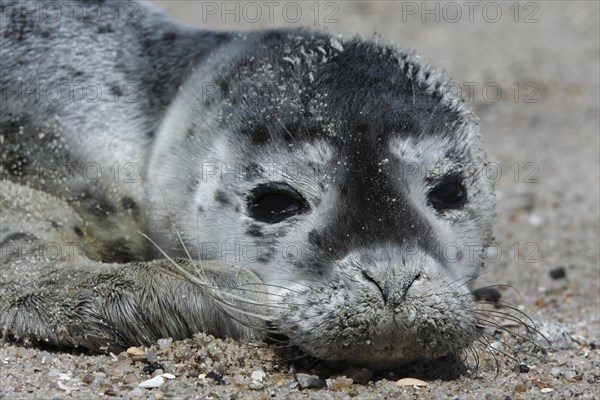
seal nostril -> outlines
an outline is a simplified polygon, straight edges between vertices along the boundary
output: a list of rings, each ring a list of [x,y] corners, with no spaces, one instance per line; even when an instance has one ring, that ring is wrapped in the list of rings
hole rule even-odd
[[[382,296],[384,304],[387,302],[386,296],[383,289],[377,281],[370,276],[364,271],[362,271],[362,274],[365,279],[373,283],[379,290]]]
[[[421,274],[420,272],[414,276],[413,280],[409,282],[410,283],[406,286],[405,293],[409,290],[412,285],[421,278]]]

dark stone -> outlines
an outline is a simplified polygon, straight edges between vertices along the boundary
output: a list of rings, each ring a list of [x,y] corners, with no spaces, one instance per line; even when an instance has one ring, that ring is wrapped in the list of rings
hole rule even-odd
[[[501,294],[499,290],[495,288],[491,287],[485,287],[474,290],[472,293],[476,301],[483,301],[491,303],[497,303],[501,298]]]
[[[300,389],[319,389],[324,388],[326,384],[324,380],[319,377],[315,375],[311,375],[302,373],[297,373],[294,377],[298,384]]]
[[[225,383],[222,378],[223,378],[223,375],[217,372],[213,371],[212,371],[207,374],[206,373],[206,378],[212,379],[213,380],[219,384],[223,384]]]
[[[563,267],[559,267],[549,271],[549,273],[550,277],[554,280],[563,279],[566,277],[566,269]]]
[[[528,373],[530,369],[526,364],[521,363],[519,366],[519,372],[522,373]]]
[[[150,364],[143,367],[143,371],[148,374],[151,374],[158,369],[162,369],[164,371],[166,370],[162,364],[154,363],[152,364]]]

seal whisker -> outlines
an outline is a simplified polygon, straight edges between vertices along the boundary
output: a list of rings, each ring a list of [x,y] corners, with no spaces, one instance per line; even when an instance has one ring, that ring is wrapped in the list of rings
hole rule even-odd
[[[161,186],[160,190],[163,200],[165,208],[167,212],[167,215],[171,224],[171,226],[175,233],[178,240],[182,246],[186,254],[189,261],[194,261],[188,251],[187,247],[184,242],[174,221],[171,215],[171,211],[168,206],[167,203],[163,188]],[[201,262],[200,259],[197,261]]]
[[[497,330],[508,333],[510,336],[532,343],[532,339],[517,333],[504,326],[490,317],[489,319],[483,318],[487,316],[479,312],[475,311],[475,314],[478,315],[478,322],[480,325],[494,328]]]
[[[521,362],[517,352],[507,343],[501,339],[498,338],[490,334],[484,332],[479,339],[485,344],[487,349],[490,353],[497,352],[512,360],[516,362]],[[499,348],[493,346],[493,343],[490,342],[488,338],[492,339],[504,347],[512,352],[512,354],[507,353]]]
[[[295,140],[294,136],[292,134],[281,121],[280,117],[279,119],[278,117],[276,121],[280,124],[280,125],[286,133],[287,133],[291,140]]]
[[[183,268],[156,244],[153,240],[143,233],[139,233],[152,243],[175,268],[192,282],[204,289],[206,295],[228,309],[245,314],[246,315],[265,320],[269,320],[271,317],[267,315],[262,315],[242,309],[224,299],[216,294],[213,287],[200,280],[200,278],[191,274]],[[241,301],[248,301],[244,298],[230,293],[228,295],[232,297],[233,299]]]
[[[487,333],[483,330],[477,332],[469,331],[463,331],[464,333],[483,345],[485,350],[492,356],[495,362],[496,366],[496,374],[498,374],[500,369],[499,366],[499,361],[494,352],[496,351],[501,354],[515,361],[519,362],[518,354],[505,342]],[[488,337],[499,343],[504,347],[512,351],[514,355],[509,354],[493,346]]]
[[[512,314],[511,313],[498,310],[488,309],[477,309],[477,308],[473,311],[481,315],[490,316],[494,315],[503,317],[511,321],[515,322],[519,325],[525,327],[529,330],[532,330],[537,333],[540,333],[535,326],[535,325],[528,317],[526,318],[530,320],[531,324],[527,323],[519,317]]]

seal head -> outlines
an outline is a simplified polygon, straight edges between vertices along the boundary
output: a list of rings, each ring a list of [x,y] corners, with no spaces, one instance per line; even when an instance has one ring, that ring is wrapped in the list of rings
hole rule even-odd
[[[276,30],[239,35],[210,57],[183,85],[163,124],[152,156],[150,173],[155,181],[149,196],[158,205],[151,211],[151,231],[162,233],[161,245],[175,254],[184,254],[181,248],[174,248],[173,224],[161,204],[164,195],[186,246],[204,259],[219,259],[253,271],[268,287],[269,317],[275,330],[309,354],[318,358],[375,366],[391,365],[460,351],[477,336],[476,320],[469,287],[482,265],[484,251],[490,239],[493,210],[492,186],[483,173],[486,158],[480,143],[477,119],[448,82],[417,56],[388,46],[355,39],[344,42],[331,36],[298,30]]]

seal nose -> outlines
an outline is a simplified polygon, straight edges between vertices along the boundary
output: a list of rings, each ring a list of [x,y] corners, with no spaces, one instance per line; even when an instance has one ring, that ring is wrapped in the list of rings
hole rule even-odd
[[[401,304],[405,299],[407,292],[414,282],[421,278],[420,270],[413,273],[406,273],[401,276],[391,277],[378,276],[369,272],[368,270],[362,270],[363,277],[368,281],[372,282],[379,290],[383,298],[384,305],[392,307],[395,307]]]

